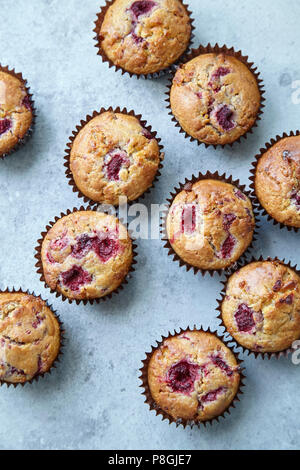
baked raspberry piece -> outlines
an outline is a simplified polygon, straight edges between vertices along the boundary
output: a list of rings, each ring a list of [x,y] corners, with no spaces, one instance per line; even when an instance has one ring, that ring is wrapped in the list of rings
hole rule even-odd
[[[108,236],[100,240],[99,238],[98,238],[95,244],[95,251],[101,260],[104,262],[108,261],[111,257],[115,256],[119,250],[119,245],[118,241]]]
[[[254,317],[253,319],[254,312],[247,304],[243,303],[244,304],[240,304],[234,316],[237,324],[238,330],[242,332],[249,333],[255,326]]]
[[[222,259],[230,258],[233,252],[236,242],[234,237],[233,237],[230,233],[224,242],[221,248],[221,252],[220,255]]]
[[[150,13],[152,9],[156,6],[156,2],[155,2],[151,0],[140,0],[136,1],[131,5],[130,10],[132,13],[133,17],[135,21],[138,21],[139,17],[146,14]]]
[[[122,167],[123,166],[128,167],[130,163],[128,156],[126,152],[121,150],[113,150],[107,154],[104,165],[104,170],[107,178],[111,181],[119,181],[119,174]]]
[[[11,129],[12,125],[12,121],[9,119],[5,118],[0,120],[0,135],[4,134],[6,132],[10,129]]]
[[[83,234],[77,238],[77,243],[72,248],[72,256],[78,259],[80,259],[85,256],[88,252],[94,249],[96,241],[96,236],[91,237],[91,236],[87,234]]]
[[[223,105],[215,114],[218,124],[222,127],[224,131],[228,131],[232,130],[235,126],[233,119],[234,112],[226,105]]]
[[[211,356],[211,359],[214,365],[215,365],[225,372],[227,376],[232,376],[233,374],[233,372],[229,365],[218,355],[214,355],[216,356]]]
[[[29,96],[27,95],[26,95],[23,100],[22,103],[26,108],[28,111],[32,111],[32,108]]]
[[[194,205],[188,205],[183,209],[182,214],[182,233],[192,233],[195,231],[196,227],[196,206]]]
[[[194,381],[198,378],[199,374],[200,368],[197,364],[194,364],[184,359],[176,364],[172,365],[170,369],[168,370],[166,379],[168,384],[171,388],[173,392],[177,392],[182,393],[189,395],[193,391],[194,387]]]
[[[224,214],[223,217],[223,225],[224,229],[228,231],[232,224],[236,219],[236,215],[232,214]]]
[[[91,283],[92,279],[92,276],[85,270],[81,267],[75,265],[67,271],[63,272],[61,275],[62,280],[63,284],[71,290],[73,291],[77,291],[79,290],[81,286]]]
[[[300,192],[296,190],[294,190],[291,194],[291,199],[292,203],[296,206],[297,210],[300,210]]]
[[[217,389],[209,392],[203,396],[201,398],[200,402],[202,403],[206,403],[216,401],[219,396],[220,395],[226,392],[226,387],[220,387]]]
[[[295,295],[291,294],[286,297],[287,298],[280,299],[280,303],[283,303],[288,305],[292,305],[293,303],[294,296]]]

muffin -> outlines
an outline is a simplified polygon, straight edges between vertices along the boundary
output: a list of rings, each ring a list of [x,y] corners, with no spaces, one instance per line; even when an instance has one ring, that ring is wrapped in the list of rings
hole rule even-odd
[[[255,123],[260,109],[261,101],[261,95],[256,77],[245,64],[233,56],[222,53],[208,53],[197,56],[180,67],[174,76],[170,92],[170,102],[172,114],[186,133],[199,141],[208,145],[231,144],[249,131]]]
[[[235,263],[248,248],[253,238],[255,222],[251,201],[240,189],[226,182],[213,179],[204,179],[191,183],[187,183],[174,199],[168,212],[166,223],[167,235],[170,245],[182,261],[189,265],[202,270],[215,270],[224,269]]]
[[[300,135],[284,138],[279,141],[262,154],[257,163],[254,178],[255,191],[260,203],[270,216],[278,222],[290,227],[300,228]]]
[[[185,421],[204,422],[220,416],[228,409],[238,392],[240,384],[240,368],[234,355],[228,347],[214,334],[207,332],[194,330],[185,332],[175,336],[167,338],[153,353],[148,365],[148,383],[151,396],[155,404],[155,409],[159,408],[169,415],[173,421],[181,420]]]
[[[149,131],[141,125],[140,121],[134,116],[122,113],[107,111],[91,119],[79,132],[72,143],[69,162],[69,167],[75,183],[80,192],[92,201],[114,205],[118,205],[120,196],[130,201],[135,200],[151,187],[159,169],[161,158],[159,144]]]
[[[42,243],[41,256],[42,265],[45,281],[52,291],[56,291],[69,299],[81,300],[101,298],[116,290],[124,280],[130,269],[133,259],[133,253],[132,242],[126,229],[115,216],[89,210],[73,212],[59,219],[47,233]]]
[[[30,129],[33,119],[33,114],[30,97],[26,89],[24,82],[12,73],[5,72],[0,68],[0,157],[1,157],[13,150],[16,146],[26,135]]]
[[[48,372],[59,354],[60,346],[60,326],[57,319],[45,302],[38,297],[26,293],[18,292],[11,293],[7,292],[0,292],[0,382],[5,382],[9,384],[22,384],[29,381],[38,376]]]
[[[228,332],[241,346],[255,352],[270,353],[283,351],[291,347],[294,341],[300,339],[300,278],[293,269],[277,261],[257,261],[246,265],[231,276],[227,282],[224,299],[221,304],[221,317]]]
[[[165,69],[175,62],[185,51],[189,44],[191,36],[191,21],[186,8],[180,0],[115,0],[108,9],[98,31],[96,30],[99,42],[100,53],[105,55],[110,62],[132,74],[143,75],[155,73]]]

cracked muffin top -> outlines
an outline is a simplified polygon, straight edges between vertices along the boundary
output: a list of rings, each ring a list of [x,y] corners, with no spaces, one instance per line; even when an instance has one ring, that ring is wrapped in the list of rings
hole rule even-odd
[[[169,210],[167,218],[167,235],[170,243],[177,254],[183,261],[197,268],[208,270],[226,269],[239,259],[251,243],[255,226],[255,220],[250,199],[234,185],[213,179],[204,179],[192,184],[188,183],[181,192],[177,194]]]
[[[144,128],[135,116],[107,111],[89,121],[80,131],[73,142],[70,157],[70,168],[76,185],[83,194],[94,201],[108,204],[119,205],[119,197],[125,197],[130,201],[135,200],[151,186],[158,170],[161,158],[158,142],[152,136],[148,130]]]
[[[131,73],[140,75],[157,72],[170,66],[184,53],[188,46],[191,34],[190,18],[185,7],[180,0],[115,0],[106,13],[105,17],[99,32],[102,49],[111,62]]]
[[[23,293],[0,293],[0,381],[17,384],[26,382],[31,380],[35,377],[49,371],[59,352],[60,346],[60,327],[57,319],[46,303],[38,297]]]
[[[233,353],[224,343],[213,334],[201,331],[188,331],[181,334],[165,339],[160,347],[154,351],[148,366],[148,381],[151,394],[153,399],[158,406],[176,420],[185,419],[183,420],[207,421],[223,414],[230,405],[238,392],[240,381],[239,367]]]
[[[133,258],[132,242],[126,229],[115,216],[93,211],[77,211],[59,219],[47,233],[42,244],[41,256],[45,281],[50,288],[59,292],[70,299],[83,300],[103,297],[118,288],[130,270]]]
[[[268,213],[272,217],[277,221],[287,226],[300,227],[300,136],[295,136],[282,139],[274,145],[262,155],[257,164],[254,181],[256,194],[261,204]]]
[[[28,95],[24,84],[17,78],[0,70],[0,157],[13,149],[26,134],[30,128],[32,122],[33,116],[30,99]]]
[[[170,103],[173,114],[186,133],[203,143],[215,145],[223,145],[232,143],[247,132],[254,125],[260,108],[261,96],[256,78],[244,63],[234,57],[222,54],[208,53],[196,57],[179,68],[174,77],[170,93]]]
[[[256,352],[279,352],[291,347],[293,342],[300,338],[300,279],[294,270],[276,261],[261,261],[250,263],[236,272],[229,278],[226,288],[226,294],[221,306],[222,318],[227,330],[238,343],[246,348]]]

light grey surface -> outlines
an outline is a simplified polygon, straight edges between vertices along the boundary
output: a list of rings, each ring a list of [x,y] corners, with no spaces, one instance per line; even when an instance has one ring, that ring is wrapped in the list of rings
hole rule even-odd
[[[38,115],[35,136],[25,148],[0,163],[0,288],[20,285],[41,294],[51,302],[64,321],[67,337],[64,358],[53,374],[33,385],[15,389],[0,389],[0,448],[127,449],[231,449],[300,448],[299,413],[299,368],[289,360],[267,361],[246,357],[247,379],[244,397],[230,416],[205,430],[175,428],[148,411],[138,388],[138,369],[145,350],[161,335],[177,327],[191,325],[218,326],[215,309],[221,286],[219,278],[197,277],[172,262],[160,241],[138,241],[139,258],[136,272],[125,290],[110,301],[93,306],[69,305],[49,293],[40,282],[35,270],[34,247],[41,231],[54,216],[81,203],[68,185],[64,174],[63,159],[65,144],[75,125],[90,112],[103,106],[125,106],[143,115],[162,137],[166,155],[162,176],[154,191],[146,198],[147,205],[163,202],[178,181],[199,171],[227,171],[247,184],[250,163],[259,148],[274,135],[299,127],[300,106],[292,103],[292,81],[300,79],[299,49],[300,35],[299,25],[300,5],[299,0],[254,0],[250,2],[233,0],[189,0],[190,6],[194,12],[196,30],[194,44],[219,42],[240,49],[256,63],[265,82],[267,103],[263,119],[253,135],[232,149],[206,149],[184,139],[170,120],[164,102],[166,80],[146,81],[115,73],[99,60],[93,41],[93,22],[100,2],[96,0],[13,0],[1,0],[0,62],[14,67],[26,77],[34,94]],[[282,230],[263,220],[254,254],[285,257],[299,263],[299,235]]]

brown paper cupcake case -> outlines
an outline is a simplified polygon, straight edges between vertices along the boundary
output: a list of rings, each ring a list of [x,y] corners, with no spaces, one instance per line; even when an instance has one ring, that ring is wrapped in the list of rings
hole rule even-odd
[[[30,93],[30,89],[27,85],[27,80],[23,79],[22,73],[16,73],[14,69],[10,69],[6,66],[2,66],[0,63],[0,71],[7,73],[21,81],[24,86],[29,98],[30,104],[32,111],[32,122],[30,127],[25,136],[21,139],[19,141],[11,150],[1,155],[0,156],[0,160],[3,159],[16,151],[24,145],[25,145],[32,135],[34,129],[36,117],[36,111],[33,99],[33,95]]]
[[[0,386],[5,385],[9,388],[11,385],[15,388],[21,385],[23,388],[27,384],[31,384],[36,381],[48,374],[51,374],[53,368],[56,368],[56,363],[60,362],[60,358],[63,354],[62,348],[64,348],[65,336],[64,338],[65,331],[63,326],[63,322],[60,319],[60,317],[47,300],[44,300],[41,296],[29,291],[30,290],[15,289],[14,287],[12,288],[0,289],[0,293],[21,293],[31,295],[42,300],[52,312],[57,320],[59,324],[60,330],[60,346],[58,354],[48,371],[38,374],[30,380],[23,383],[10,383],[0,379]]]
[[[225,330],[224,334],[230,337],[230,342],[234,343],[235,346],[242,349],[243,353],[247,353],[248,356],[254,355],[256,360],[259,357],[264,360],[266,358],[270,360],[272,358],[280,359],[282,357],[288,357],[294,350],[293,346],[285,350],[274,353],[268,352],[261,352],[253,351],[245,347],[240,344],[231,336],[226,327],[223,321],[222,314],[222,304],[226,294],[226,288],[230,277],[236,272],[243,267],[253,262],[264,261],[273,261],[278,262],[292,269],[300,276],[300,272],[297,266],[298,265],[292,266],[290,262],[286,263],[284,258],[283,261],[276,257],[271,259],[271,257],[265,258],[262,255],[258,258],[252,257],[249,262],[243,263],[239,263],[236,271],[227,274],[225,280],[220,282],[223,284],[223,288],[220,293],[221,297],[220,299],[217,299],[218,306],[216,309],[220,314],[216,317],[220,320],[220,324]]]
[[[214,47],[210,43],[206,46],[200,46],[196,49],[192,49],[185,59],[185,60],[180,63],[177,69],[194,58],[200,55],[210,53],[225,54],[236,58],[245,64],[255,77],[257,82],[261,97],[261,104],[255,122],[251,128],[234,142],[227,144],[209,144],[202,142],[188,134],[181,126],[179,122],[172,113],[170,99],[170,95],[173,79],[176,72],[174,72],[170,80],[166,94],[167,109],[170,109],[169,114],[172,118],[172,120],[179,129],[179,132],[184,134],[186,139],[190,139],[191,142],[196,141],[198,145],[204,144],[206,148],[213,146],[215,148],[220,147],[233,146],[233,144],[241,142],[241,138],[247,139],[248,133],[253,134],[253,129],[257,126],[263,112],[265,98],[263,96],[265,92],[263,81],[260,77],[260,74],[255,66],[253,62],[249,62],[248,57],[243,55],[241,51],[235,51],[233,47],[229,48],[226,45],[220,46],[216,43]]]
[[[113,68],[117,71],[121,70],[122,75],[127,73],[130,77],[134,76],[138,78],[151,79],[159,78],[175,70],[176,65],[180,63],[186,56],[190,48],[191,43],[194,37],[193,32],[195,28],[193,24],[194,20],[191,15],[193,14],[189,9],[188,5],[184,3],[180,0],[185,8],[190,19],[191,31],[191,35],[189,44],[185,52],[175,63],[168,67],[157,72],[146,74],[136,74],[128,71],[122,67],[115,64],[110,60],[102,49],[101,44],[101,39],[98,33],[102,25],[104,18],[109,7],[113,4],[115,0],[106,0],[106,4],[102,6],[100,11],[97,15],[97,19],[95,22],[95,27],[93,31],[96,35],[94,39],[96,42],[95,46],[98,50],[97,55],[99,55],[103,62],[108,62],[109,68]]]
[[[175,187],[169,198],[167,199],[168,207],[162,214],[161,225],[161,230],[162,240],[166,241],[164,247],[168,249],[168,255],[173,257],[173,261],[179,262],[180,267],[185,266],[187,271],[193,268],[195,276],[199,271],[203,276],[209,273],[211,277],[216,273],[221,276],[223,273],[232,272],[237,266],[239,261],[247,260],[248,255],[252,249],[254,243],[257,239],[259,225],[257,221],[258,213],[257,209],[254,203],[254,197],[250,191],[245,190],[245,185],[241,185],[239,180],[233,180],[232,176],[227,177],[225,173],[221,176],[217,170],[214,174],[207,170],[206,174],[199,173],[198,177],[194,175],[189,179],[186,178],[184,183],[179,183],[179,187]],[[255,226],[252,241],[246,250],[238,260],[233,265],[223,269],[208,270],[195,267],[182,260],[175,251],[168,239],[166,225],[168,212],[175,198],[182,190],[186,189],[198,181],[207,179],[212,179],[231,184],[244,193],[250,200],[252,204],[255,222]]]
[[[253,191],[253,195],[259,211],[265,216],[267,216],[267,221],[272,221],[274,225],[279,225],[281,229],[285,228],[289,231],[295,230],[296,234],[299,230],[299,228],[286,225],[278,221],[271,216],[264,208],[261,204],[256,194],[255,189],[255,175],[258,163],[263,154],[267,151],[273,146],[283,139],[289,137],[300,136],[300,130],[296,131],[290,131],[290,133],[285,133],[281,136],[277,135],[274,139],[273,137],[270,142],[266,143],[264,148],[261,148],[259,153],[254,158],[254,162],[252,163],[252,167],[250,171],[251,175],[249,178],[250,182],[251,182],[250,187]]]
[[[243,381],[246,377],[244,373],[245,369],[243,366],[243,362],[239,358],[239,352],[235,351],[234,347],[230,344],[231,342],[224,338],[224,335],[219,335],[216,330],[207,329],[201,328],[197,328],[195,324],[193,330],[189,327],[185,329],[179,328],[179,331],[174,330],[174,333],[169,332],[167,336],[162,335],[162,339],[160,341],[156,341],[156,345],[151,347],[151,351],[145,353],[146,359],[142,360],[143,366],[139,369],[141,373],[139,378],[142,383],[140,387],[144,390],[140,393],[146,397],[144,403],[149,404],[150,411],[154,410],[157,415],[162,415],[162,421],[166,419],[169,421],[169,424],[175,423],[177,427],[181,425],[186,429],[187,426],[193,428],[194,426],[199,428],[204,426],[205,428],[208,424],[212,425],[215,421],[219,422],[219,418],[222,417],[225,419],[227,415],[231,414],[231,408],[235,408],[235,402],[240,401],[239,396],[244,393],[242,389],[245,385]],[[192,420],[188,420],[182,419],[176,420],[157,405],[152,397],[148,381],[148,366],[151,358],[155,350],[157,350],[163,343],[167,339],[182,333],[196,331],[208,332],[213,334],[225,344],[231,351],[234,355],[239,367],[240,377],[240,381],[239,388],[235,397],[231,403],[222,414],[212,419],[201,422],[196,422]]]
[[[128,284],[128,280],[131,276],[130,272],[131,273],[135,271],[134,265],[138,262],[136,261],[137,253],[137,245],[132,242],[133,258],[132,264],[127,275],[117,289],[110,293],[100,298],[90,299],[71,299],[59,292],[50,288],[47,284],[45,280],[42,263],[41,256],[42,245],[44,238],[48,232],[54,225],[57,221],[63,217],[75,212],[80,211],[93,211],[97,212],[97,207],[93,207],[89,206],[85,207],[81,206],[80,208],[73,208],[72,210],[68,209],[65,213],[61,213],[60,216],[56,216],[53,221],[49,221],[49,222],[45,229],[41,234],[41,238],[37,241],[37,245],[35,248],[35,257],[37,260],[36,266],[37,272],[40,276],[40,281],[44,283],[45,288],[49,289],[51,293],[55,293],[56,297],[61,297],[63,301],[67,301],[70,303],[75,302],[78,306],[81,302],[85,305],[88,303],[92,304],[106,301],[107,299],[111,299],[113,294],[117,295],[124,287],[124,285]],[[130,236],[132,241],[132,235],[131,230],[127,229]],[[119,221],[122,222],[122,218],[119,218]],[[109,212],[101,211],[107,213]]]
[[[150,193],[161,175],[161,171],[163,167],[164,151],[163,147],[161,143],[161,138],[157,137],[157,132],[153,131],[151,126],[147,124],[147,121],[143,120],[141,114],[137,115],[133,110],[129,111],[125,108],[121,110],[120,107],[114,108],[112,107],[106,108],[101,107],[100,111],[94,111],[91,115],[87,115],[85,119],[80,121],[80,125],[76,126],[76,129],[69,138],[65,152],[65,161],[64,165],[66,169],[65,173],[68,180],[68,184],[72,187],[73,192],[78,194],[78,198],[83,198],[84,202],[93,205],[101,205],[101,203],[90,199],[79,190],[74,180],[70,167],[70,159],[72,146],[75,139],[83,127],[94,118],[106,112],[120,113],[135,117],[140,123],[143,128],[147,130],[158,143],[160,155],[160,161],[157,172],[151,186],[140,196],[136,199],[132,201],[127,201],[127,204],[130,205],[144,198],[146,194]]]

